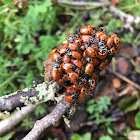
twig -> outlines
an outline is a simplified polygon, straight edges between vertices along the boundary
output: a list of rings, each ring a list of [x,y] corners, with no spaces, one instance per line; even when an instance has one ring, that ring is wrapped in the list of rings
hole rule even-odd
[[[44,130],[50,126],[56,123],[68,109],[70,107],[70,103],[65,101],[66,100],[62,100],[55,108],[52,112],[40,120],[38,120],[35,124],[33,128],[23,139],[24,140],[37,140]]]
[[[66,1],[68,2],[64,1],[66,2],[58,0],[58,2],[57,3],[61,6],[67,6],[73,9],[83,10],[87,10],[100,7],[105,6],[111,5],[110,4],[109,2],[91,2],[79,1],[81,2],[77,1],[69,1],[71,2]]]
[[[0,122],[0,136],[1,136],[12,129],[13,128],[26,117],[26,115],[33,111],[36,107],[36,105],[29,105],[31,106],[24,107],[13,115],[7,119]]]
[[[96,121],[87,121],[89,122],[84,122],[80,124],[80,127],[86,126],[90,126],[97,125]],[[119,118],[112,118],[111,122],[116,122],[117,121],[121,119]],[[105,122],[108,122],[108,120],[102,121],[101,119],[99,123],[101,124]]]
[[[76,1],[65,2],[58,0],[58,4],[62,6],[69,6],[71,8],[81,10],[87,10],[100,7],[104,6],[108,7],[106,6],[109,6],[110,13],[111,11],[113,15],[126,23],[124,27],[126,28],[130,28],[129,29],[132,33],[134,30],[132,26],[134,24],[140,27],[140,18],[139,16],[135,16],[128,14],[127,14],[121,10],[117,8],[114,6],[112,6],[110,2],[94,2]]]
[[[113,72],[112,70],[108,68],[109,71],[117,76],[126,82],[130,84],[136,88],[140,90],[140,85],[137,84],[126,77],[117,72]]]
[[[129,86],[126,87],[126,88],[119,93],[118,94],[120,97],[127,94],[132,88]]]
[[[62,1],[58,0],[58,3],[61,4],[72,6],[80,7],[93,6],[101,6],[110,5],[110,3],[108,2],[91,2],[79,1],[81,2],[77,1],[69,1],[71,2],[66,1]]]
[[[140,70],[138,66],[137,66],[135,61],[132,59],[130,59],[131,64],[135,67],[135,71],[139,74],[140,74]],[[140,41],[138,42],[140,43]],[[139,45],[140,45],[140,44],[139,44]]]
[[[45,102],[49,100],[53,100],[54,96],[54,95],[56,92],[60,87],[56,82],[53,81],[51,82],[47,85],[45,82],[41,84],[39,84],[34,88],[30,88],[32,89],[28,88],[24,89],[25,90],[18,91],[7,96],[4,96],[0,98],[0,111],[7,111],[12,112],[16,107],[20,107],[31,104],[37,104],[43,102]]]
[[[127,24],[125,26],[130,28],[130,32],[131,30],[133,33],[133,29],[132,25],[134,24],[140,27],[140,17],[136,16],[135,17],[131,15],[127,14],[119,9],[115,8],[117,7],[111,6],[110,5],[110,10],[113,14],[114,16],[119,18],[121,20],[125,22]]]

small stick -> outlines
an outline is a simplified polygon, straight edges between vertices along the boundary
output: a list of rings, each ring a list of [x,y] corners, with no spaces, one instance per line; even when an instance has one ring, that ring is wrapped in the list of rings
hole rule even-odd
[[[131,89],[130,85],[129,87],[128,85],[125,89],[118,94],[120,97],[127,94]]]
[[[90,121],[86,122],[80,123],[80,127],[87,126],[91,126],[96,125],[96,121]],[[121,119],[122,118],[112,118],[111,122],[115,122]],[[108,120],[103,121],[101,120],[100,119],[100,124],[104,122],[108,122]]]
[[[26,117],[26,115],[27,115],[33,111],[35,110],[33,109],[35,109],[37,105],[30,105],[26,107],[24,107],[13,115],[7,119],[0,122],[0,136],[1,136],[7,132],[8,132],[12,129]]]
[[[88,10],[104,6],[109,8],[110,12],[114,14],[113,15],[126,23],[124,27],[127,28],[132,32],[134,31],[133,27],[132,26],[134,23],[135,25],[140,27],[140,18],[139,16],[135,16],[128,14],[127,14],[121,10],[117,8],[114,6],[112,6],[110,2],[94,2],[76,1],[65,2],[58,0],[57,3],[61,6],[68,6],[73,9],[84,10]]]
[[[128,83],[140,90],[140,85],[137,84],[126,77],[117,72],[114,72],[110,69],[108,69],[109,71],[123,80]]]
[[[33,129],[21,140],[37,140],[45,129],[52,125],[54,125],[62,116],[69,108],[71,104],[70,103],[65,101],[66,100],[62,100],[55,108],[52,112],[40,120],[36,121],[36,124],[35,122]]]
[[[66,1],[68,2],[64,1],[66,2],[58,0],[58,4],[61,4],[73,6],[80,7],[93,6],[103,6],[110,5],[110,3],[108,2],[89,2],[79,1],[81,2],[77,1],[69,1],[71,2]]]

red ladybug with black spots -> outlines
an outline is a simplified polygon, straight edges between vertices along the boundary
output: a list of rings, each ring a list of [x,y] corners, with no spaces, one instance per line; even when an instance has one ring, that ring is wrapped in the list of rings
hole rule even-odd
[[[51,71],[51,75],[52,79],[53,80],[57,81],[61,79],[60,78],[62,77],[62,69],[60,65],[60,64],[55,63]]]

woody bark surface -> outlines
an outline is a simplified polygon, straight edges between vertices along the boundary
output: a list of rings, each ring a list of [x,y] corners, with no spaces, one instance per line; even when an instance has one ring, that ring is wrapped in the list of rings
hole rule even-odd
[[[22,107],[31,104],[36,104],[47,101],[48,100],[44,98],[47,96],[49,96],[48,99],[53,100],[53,96],[51,98],[49,95],[50,92],[54,93],[52,95],[54,95],[61,86],[56,83],[57,82],[51,81],[50,72],[52,68],[53,62],[49,59],[43,62],[44,68],[45,81],[47,81],[51,83],[47,84],[45,82],[41,84],[39,84],[34,88],[27,88],[22,90],[18,90],[18,91],[6,96],[0,97],[0,111],[2,112],[6,111],[11,112],[15,110],[17,106],[18,107]]]
[[[33,128],[23,139],[24,140],[37,140],[44,130],[50,126],[56,123],[62,116],[70,106],[70,103],[65,101],[66,100],[62,100],[59,104],[57,104],[54,110],[49,114],[40,120],[38,120],[35,124]],[[22,102],[20,101],[22,96],[24,96],[30,99],[30,97],[36,97],[38,96],[40,91],[39,90],[38,88],[34,88],[26,91],[20,91],[20,94],[15,94],[19,92],[19,91],[11,95],[0,98],[1,103],[0,110],[3,111],[12,111],[17,107],[19,107],[31,104],[34,103],[30,100],[28,100],[28,103]],[[0,135],[2,135],[7,132],[11,129],[18,123],[23,120],[26,115],[31,112],[30,106],[29,108],[28,106],[26,110],[26,108],[19,111],[11,117],[9,119],[5,120],[0,123],[2,125],[3,131],[1,131]],[[47,85],[46,83],[43,87],[45,88],[46,92],[44,92],[43,96],[48,96],[46,95],[50,93],[48,92],[53,92],[54,95],[61,87],[61,85],[59,85],[55,82],[51,82]],[[51,81],[50,75],[50,71],[52,68],[53,62],[49,59],[43,62],[44,67],[45,81]],[[9,121],[14,120],[16,119],[18,121],[13,121],[13,123],[11,123],[10,127],[8,127]],[[44,101],[37,101],[39,102],[35,102],[35,104],[37,104]],[[36,107],[34,106],[33,105],[32,110]],[[50,97],[49,97],[50,99],[52,98]],[[22,116],[24,117],[21,117]]]
[[[65,101],[66,100],[62,100],[55,108],[52,112],[40,120],[38,120],[35,124],[33,128],[22,140],[37,140],[42,133],[44,130],[45,132],[45,129],[52,125],[54,125],[62,116],[70,106],[70,103]]]
[[[30,105],[25,107],[24,107],[20,110],[15,113],[15,114],[11,116],[7,119],[4,120],[0,122],[0,136],[2,136],[8,132],[9,132],[17,125],[30,113],[35,109],[37,105]]]

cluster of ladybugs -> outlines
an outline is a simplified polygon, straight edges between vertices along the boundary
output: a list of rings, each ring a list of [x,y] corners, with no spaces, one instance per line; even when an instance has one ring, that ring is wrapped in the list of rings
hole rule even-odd
[[[88,94],[92,94],[95,87],[95,85],[98,80],[98,76],[100,71],[104,69],[110,62],[113,56],[114,57],[119,52],[120,48],[120,40],[115,33],[113,33],[109,36],[106,35],[106,30],[104,27],[100,27],[98,32],[95,27],[96,26],[90,25],[88,25],[84,27],[81,27],[80,32],[77,34],[69,34],[66,39],[67,43],[61,45],[58,49],[54,49],[50,52],[49,56],[52,60],[56,62],[53,67],[51,73],[52,80],[56,81],[63,84],[63,89],[59,90],[58,94],[65,94],[65,100],[68,102],[72,102],[79,98],[83,98]]]

